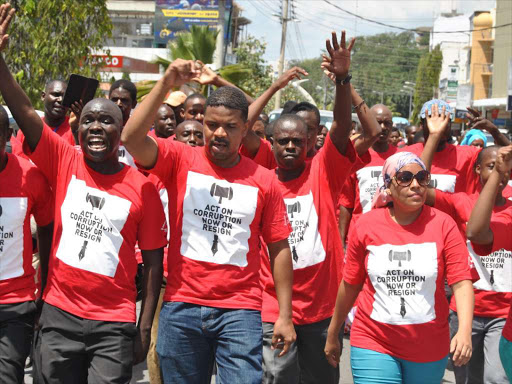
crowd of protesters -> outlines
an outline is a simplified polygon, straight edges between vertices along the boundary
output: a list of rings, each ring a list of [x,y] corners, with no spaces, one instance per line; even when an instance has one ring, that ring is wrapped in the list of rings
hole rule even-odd
[[[147,96],[138,104],[136,85],[124,79],[113,83],[107,97],[63,107],[67,82],[51,80],[43,91],[44,117],[40,117],[0,56],[0,93],[20,129],[14,137],[5,108],[0,107],[0,382],[23,383],[25,366],[29,357],[35,383],[130,383],[133,366],[146,360],[151,383],[209,383],[215,374],[217,383],[339,383],[344,332],[350,332],[350,361],[354,383],[441,383],[450,359],[458,383],[509,383],[512,378],[512,204],[511,198],[512,145],[500,129],[468,107],[469,132],[454,140],[451,132],[452,108],[443,100],[431,100],[422,107],[419,125],[406,127],[404,133],[394,127],[390,108],[380,103],[369,108],[351,84],[350,54],[355,41],[346,42],[345,32],[328,38],[321,68],[336,86],[332,126],[321,125],[319,109],[307,102],[286,102],[280,117],[270,123],[263,111],[275,93],[294,80],[309,74],[296,66],[286,72],[255,100],[198,61],[176,59]],[[8,31],[15,12],[6,4],[0,6],[0,52],[8,51]],[[198,93],[186,94],[175,89],[193,82],[218,88],[207,98]]]

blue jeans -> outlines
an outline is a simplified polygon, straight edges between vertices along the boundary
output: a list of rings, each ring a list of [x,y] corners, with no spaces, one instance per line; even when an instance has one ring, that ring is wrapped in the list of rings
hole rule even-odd
[[[393,356],[366,349],[351,347],[351,365],[353,374],[354,384],[368,384],[372,383],[379,384],[438,384],[442,381],[448,358],[448,356],[438,361],[425,363],[417,363],[394,357]]]
[[[217,366],[216,383],[255,383],[262,384],[262,329],[261,312],[254,310],[243,310],[215,308],[180,302],[164,302],[160,313],[157,346],[164,383],[184,383],[188,384],[201,383],[209,383],[212,361],[214,355]]]
[[[500,358],[507,375],[510,382],[512,382],[512,342],[508,340],[502,336],[500,340],[499,347]]]

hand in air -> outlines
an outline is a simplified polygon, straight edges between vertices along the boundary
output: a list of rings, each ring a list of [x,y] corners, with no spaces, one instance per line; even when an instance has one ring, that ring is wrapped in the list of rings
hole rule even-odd
[[[73,132],[75,132],[78,130],[80,117],[84,106],[82,100],[75,102],[70,106],[71,111],[69,120],[69,124]]]
[[[0,51],[4,51],[7,47],[9,36],[7,32],[10,24],[15,14],[15,10],[11,9],[11,5],[8,3],[0,5]]]
[[[470,122],[472,129],[484,130],[490,133],[499,129],[490,121],[481,116],[481,115],[478,111],[471,108],[467,106],[468,112],[466,115]]]
[[[439,106],[436,104],[432,105],[431,115],[429,117],[428,110],[425,115],[428,130],[429,134],[433,135],[437,134],[444,135],[449,125],[450,119],[450,113],[446,113],[446,108],[444,105],[440,114],[439,110]]]
[[[211,69],[202,63],[201,61],[197,60],[197,64],[198,62],[202,67],[199,76],[192,80],[202,85],[206,85],[214,83],[218,75]]]
[[[508,145],[510,146],[502,147],[499,149],[496,161],[495,168],[501,175],[508,173],[512,170],[512,145]]]
[[[164,78],[166,85],[170,87],[175,86],[179,86],[192,81],[196,81],[200,77],[203,65],[200,61],[177,59],[170,64],[165,73]]]
[[[324,55],[322,64],[321,65],[322,69],[326,70],[334,75],[337,79],[344,80],[347,76],[350,68],[351,56],[351,51],[355,42],[355,38],[352,38],[347,49],[346,44],[346,34],[344,30],[341,33],[341,42],[338,44],[336,33],[332,31],[332,45],[329,39],[326,40],[326,48],[329,54],[329,56]]]
[[[301,80],[301,75],[306,76],[310,75],[305,71],[305,70],[299,67],[293,67],[284,73],[277,79],[275,83],[279,88],[280,89],[284,88],[288,83],[294,79]]]

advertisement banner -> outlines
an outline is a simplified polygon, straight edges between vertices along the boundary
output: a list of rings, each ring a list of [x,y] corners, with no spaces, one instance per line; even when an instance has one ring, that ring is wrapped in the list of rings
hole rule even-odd
[[[155,9],[155,21],[154,25],[155,43],[168,45],[166,44],[175,37],[177,33],[188,31],[192,25],[201,26],[206,25],[213,29],[216,29],[219,16],[218,4],[219,0],[156,0]],[[229,18],[232,4],[232,0],[225,0],[225,19],[226,27],[229,25]],[[226,28],[226,39],[229,37],[229,28]]]

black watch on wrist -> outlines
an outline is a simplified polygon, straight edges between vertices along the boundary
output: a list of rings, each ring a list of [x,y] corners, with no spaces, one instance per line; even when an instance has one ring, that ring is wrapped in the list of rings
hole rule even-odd
[[[344,80],[336,78],[336,81],[335,81],[337,85],[345,85],[349,83],[352,78],[352,75],[348,74]]]

